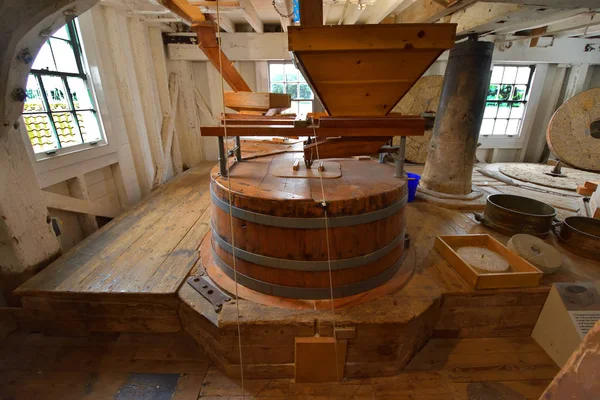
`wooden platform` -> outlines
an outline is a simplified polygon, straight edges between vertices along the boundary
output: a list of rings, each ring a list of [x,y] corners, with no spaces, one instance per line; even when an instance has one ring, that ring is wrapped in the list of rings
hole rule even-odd
[[[239,374],[239,351],[237,345],[236,302],[241,311],[243,354],[247,377],[290,377],[293,373],[293,337],[332,334],[331,312],[328,308],[297,310],[259,304],[243,299],[225,304],[220,314],[215,312],[211,304],[184,282],[187,275],[200,268],[198,249],[201,239],[208,229],[210,198],[208,188],[210,164],[186,172],[154,193],[150,198],[106,226],[19,288],[26,309],[14,312],[22,321],[28,321],[45,332],[84,335],[96,332],[188,332],[203,346],[217,366],[232,376]],[[415,202],[407,205],[408,232],[412,242],[405,263],[414,266],[415,273],[407,285],[389,294],[363,303],[351,301],[335,314],[337,327],[356,328],[357,339],[348,339],[346,377],[397,375],[426,342],[434,338],[455,339],[478,338],[529,337],[553,281],[600,280],[600,263],[583,258],[557,246],[563,257],[563,269],[556,274],[544,277],[541,286],[535,288],[473,291],[433,248],[435,235],[474,233],[488,233],[505,244],[509,238],[479,225],[471,213],[445,209],[427,203]],[[579,200],[510,187],[475,174],[473,180],[485,189],[506,190],[568,207]],[[556,245],[556,239],[551,235],[546,241]],[[563,212],[575,213],[562,207]]]

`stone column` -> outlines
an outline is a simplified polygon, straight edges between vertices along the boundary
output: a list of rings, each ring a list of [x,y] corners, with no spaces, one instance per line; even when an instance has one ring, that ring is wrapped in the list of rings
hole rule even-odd
[[[481,42],[469,39],[468,41],[457,44],[450,52],[432,138],[430,142],[423,175],[419,185],[431,191],[455,195],[466,195],[471,193],[473,164],[491,75],[491,65],[494,46],[493,42]]]

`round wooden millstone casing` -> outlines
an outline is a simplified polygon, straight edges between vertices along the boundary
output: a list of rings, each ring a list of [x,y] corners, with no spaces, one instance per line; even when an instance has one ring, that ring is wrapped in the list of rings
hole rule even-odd
[[[571,98],[558,108],[552,117],[548,126],[546,137],[549,148],[560,160],[574,167],[586,170],[600,172],[600,139],[594,138],[590,135],[590,124],[595,121],[600,120],[600,88],[585,91]]]
[[[233,277],[234,257],[238,283],[259,292],[277,296],[301,299],[319,299],[330,298],[332,288],[334,297],[346,297],[381,286],[398,271],[405,255],[405,243],[406,221],[405,208],[407,193],[406,179],[394,178],[394,167],[376,161],[338,160],[342,173],[338,179],[285,178],[273,175],[273,166],[289,160],[290,171],[298,154],[288,153],[280,155],[236,163],[231,169],[229,180],[220,177],[216,166],[211,175],[212,207],[212,250],[216,265],[228,276]]]

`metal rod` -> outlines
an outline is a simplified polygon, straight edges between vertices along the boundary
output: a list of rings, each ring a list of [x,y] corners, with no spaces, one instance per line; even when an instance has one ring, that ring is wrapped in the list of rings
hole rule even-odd
[[[400,145],[399,147],[397,157],[396,155],[395,160],[396,168],[395,177],[400,178],[404,177],[405,150],[406,142],[406,137],[402,136],[400,140]]]
[[[241,147],[241,143],[240,136],[236,136],[235,139],[235,156],[237,161],[240,162],[242,161]]]
[[[227,177],[227,166],[226,164],[228,160],[228,158],[225,153],[224,145],[225,145],[223,137],[218,137],[218,158],[220,171],[220,175],[223,177]]]

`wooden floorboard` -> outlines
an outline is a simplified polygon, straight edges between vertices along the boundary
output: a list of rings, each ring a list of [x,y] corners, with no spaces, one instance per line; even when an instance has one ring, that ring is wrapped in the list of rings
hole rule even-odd
[[[19,288],[17,293],[24,295],[64,294],[68,295],[89,294],[123,293],[163,294],[175,293],[198,258],[197,250],[202,236],[208,229],[210,198],[208,187],[208,173],[214,164],[209,162],[190,170],[158,189],[148,198],[92,235]]]
[[[132,391],[129,384],[132,374],[147,374],[151,378],[159,378],[164,374],[180,374],[172,399],[178,400],[241,399],[264,399],[373,399],[377,400],[400,399],[470,400],[474,399],[499,400],[538,399],[558,370],[531,338],[473,339],[438,339],[430,341],[418,361],[421,371],[408,370],[395,377],[351,380],[340,383],[310,384],[295,383],[290,379],[245,379],[243,393],[241,381],[227,377],[208,361],[208,357],[189,336],[178,334],[131,334],[90,336],[85,338],[49,337],[36,334],[13,334],[0,344],[0,399],[113,399],[125,389],[137,399],[149,388],[140,387]]]

